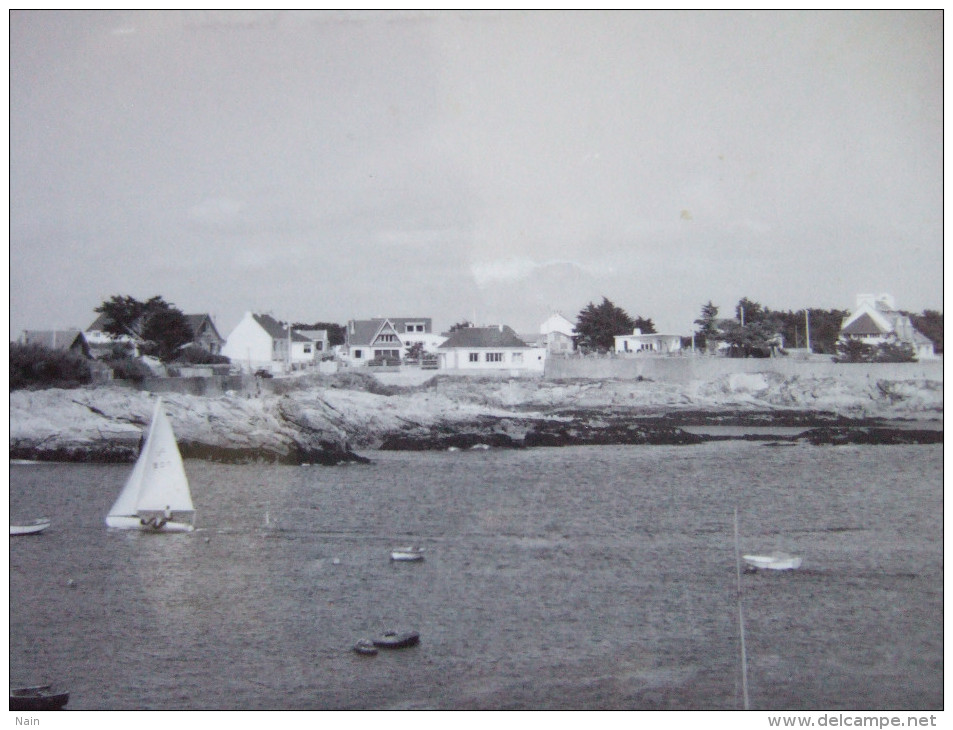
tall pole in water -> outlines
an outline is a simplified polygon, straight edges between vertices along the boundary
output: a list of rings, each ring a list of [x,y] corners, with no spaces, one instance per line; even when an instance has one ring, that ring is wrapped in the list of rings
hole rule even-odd
[[[737,508],[734,509],[734,528],[736,563],[737,589],[737,601],[740,635],[740,641],[743,697],[744,709],[750,710],[748,691],[747,674],[747,666],[744,621],[742,606],[741,569],[741,564],[738,537],[738,515]]]

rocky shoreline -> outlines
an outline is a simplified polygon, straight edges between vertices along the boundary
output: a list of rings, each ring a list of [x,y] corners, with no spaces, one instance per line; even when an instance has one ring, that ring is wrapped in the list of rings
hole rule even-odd
[[[368,461],[367,453],[379,450],[437,450],[483,448],[524,448],[614,444],[683,445],[730,439],[759,440],[767,443],[846,444],[942,444],[942,381],[884,381],[849,387],[842,382],[762,376],[681,385],[646,381],[552,381],[517,379],[468,379],[439,376],[421,386],[385,387],[367,375],[292,378],[274,393],[228,393],[217,398],[168,393],[161,395],[184,457],[233,463],[258,462],[329,465]],[[90,462],[133,462],[156,396],[116,385],[75,390],[14,391],[10,398],[10,458],[20,460]]]

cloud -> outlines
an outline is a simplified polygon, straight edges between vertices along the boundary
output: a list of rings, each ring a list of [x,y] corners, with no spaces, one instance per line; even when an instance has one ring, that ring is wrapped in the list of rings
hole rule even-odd
[[[471,272],[478,286],[482,288],[502,283],[508,283],[530,279],[544,273],[548,270],[561,269],[574,269],[589,276],[604,276],[612,273],[612,268],[609,264],[591,263],[581,263],[570,260],[551,260],[539,262],[523,257],[513,257],[509,258],[471,264]]]
[[[207,199],[198,204],[191,207],[188,211],[188,218],[193,222],[203,227],[217,229],[231,229],[240,227],[246,222],[243,218],[243,211],[245,207],[241,202],[229,198],[218,197]]]

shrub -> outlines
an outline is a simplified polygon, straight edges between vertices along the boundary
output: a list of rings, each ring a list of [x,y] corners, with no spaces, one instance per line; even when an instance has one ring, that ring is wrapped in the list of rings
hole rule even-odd
[[[213,354],[202,348],[194,345],[189,345],[179,350],[174,362],[185,364],[230,364],[230,359],[225,356]]]
[[[138,360],[131,358],[119,358],[106,360],[107,364],[113,369],[114,378],[140,383],[146,378],[151,376],[152,372],[148,366]]]
[[[68,350],[54,350],[38,344],[30,344],[10,343],[10,390],[29,388],[75,388],[90,383],[92,379],[92,373],[88,362],[83,356]]]
[[[910,343],[894,341],[880,343],[875,346],[856,340],[850,339],[845,341],[840,341],[837,346],[838,356],[834,358],[834,362],[847,363],[891,363],[912,362],[916,361],[916,354]]]

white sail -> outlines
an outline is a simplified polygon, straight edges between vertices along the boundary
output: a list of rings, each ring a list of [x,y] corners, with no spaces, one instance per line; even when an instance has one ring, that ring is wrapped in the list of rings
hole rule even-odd
[[[188,482],[172,428],[161,406],[161,398],[157,400],[147,439],[140,455],[127,482],[106,518],[106,524],[111,527],[131,529],[161,529],[177,531],[191,530],[194,513]]]

